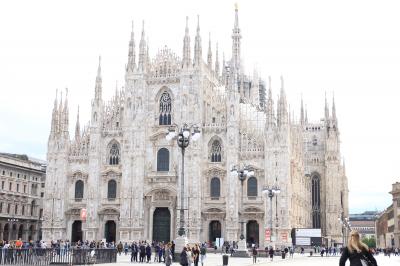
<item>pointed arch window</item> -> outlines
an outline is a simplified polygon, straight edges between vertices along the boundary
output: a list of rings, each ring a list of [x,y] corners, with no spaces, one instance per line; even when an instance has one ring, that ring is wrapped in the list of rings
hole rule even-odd
[[[311,192],[312,200],[312,224],[313,228],[321,228],[320,206],[320,175],[316,174],[312,176],[312,194]]]
[[[256,197],[258,195],[257,190],[257,181],[256,177],[253,176],[249,178],[247,182],[247,196],[250,197]]]
[[[120,160],[120,151],[118,143],[113,143],[110,148],[109,153],[109,164],[112,165],[118,165]]]
[[[222,149],[221,144],[219,140],[214,140],[211,147],[211,162],[221,162],[222,157],[221,155]]]
[[[108,185],[107,187],[108,189],[107,194],[107,198],[110,199],[114,199],[116,198],[117,190],[117,184],[115,180],[113,179],[108,181]]]
[[[158,150],[157,155],[157,171],[169,171],[169,150],[165,148],[162,148]]]
[[[163,92],[160,98],[159,105],[159,125],[171,125],[171,119],[172,101],[169,93],[165,91],[166,92]]]
[[[211,198],[219,198],[220,196],[220,179],[218,177],[214,177],[211,179],[210,186],[210,194]]]
[[[78,180],[77,182],[76,180],[75,187],[75,199],[79,199],[78,200],[83,198],[84,190],[84,184],[82,180]]]

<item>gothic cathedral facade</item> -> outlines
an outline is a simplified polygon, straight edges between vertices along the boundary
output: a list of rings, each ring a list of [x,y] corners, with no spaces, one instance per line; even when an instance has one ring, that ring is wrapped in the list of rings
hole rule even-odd
[[[102,97],[102,79],[100,61],[95,84],[95,93],[92,101],[90,122],[81,130],[79,123],[79,111],[73,138],[69,134],[69,114],[68,99],[55,100],[48,142],[46,188],[44,207],[43,238],[48,241],[56,239],[121,241],[144,240],[158,240],[167,241],[176,239],[179,225],[179,209],[184,207],[186,235],[191,242],[211,242],[220,237],[228,241],[238,241],[242,224],[247,242],[262,246],[271,244],[265,235],[272,219],[272,233],[275,244],[289,245],[293,228],[320,228],[326,245],[342,242],[342,228],[337,218],[348,214],[348,188],[344,164],[341,160],[339,130],[334,100],[330,109],[325,98],[325,112],[321,121],[308,122],[307,113],[301,102],[300,119],[296,120],[289,114],[282,77],[279,96],[275,105],[272,95],[271,78],[266,83],[255,71],[252,77],[244,74],[241,57],[241,34],[236,7],[232,37],[232,58],[220,64],[217,45],[214,62],[210,41],[207,53],[207,61],[203,60],[200,28],[197,24],[193,56],[187,20],[181,58],[165,46],[151,60],[144,30],[142,30],[137,61],[133,28],[130,41],[124,88],[117,90],[110,101],[105,102]],[[199,140],[190,144],[185,156],[184,206],[180,206],[181,153],[176,141],[165,139],[171,125],[197,125],[202,132]],[[229,173],[234,166],[238,167],[249,166],[255,173],[243,182]],[[281,191],[271,202],[262,189],[268,186],[278,186]],[[86,220],[81,217],[81,209],[86,209]]]

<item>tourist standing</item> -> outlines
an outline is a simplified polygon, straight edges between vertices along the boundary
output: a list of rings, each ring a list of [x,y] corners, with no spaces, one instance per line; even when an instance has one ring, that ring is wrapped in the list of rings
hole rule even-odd
[[[346,261],[349,260],[350,262],[350,266],[373,265],[377,266],[377,263],[375,259],[369,251],[368,246],[361,242],[359,233],[356,231],[352,231],[350,235],[350,240],[349,238],[348,246],[344,248],[342,255],[339,262],[339,266],[345,266]],[[364,261],[364,263],[361,262]]]
[[[197,243],[193,249],[194,265],[194,266],[198,266],[200,254],[200,252],[198,244]]]
[[[254,265],[257,261],[257,254],[258,254],[255,244],[252,249],[253,263]]]
[[[165,264],[166,266],[170,266],[172,263],[172,258],[171,245],[172,244],[168,243],[165,248],[165,259],[164,257]]]
[[[124,252],[126,256],[128,253],[128,251],[129,247],[127,243],[125,241],[124,248]]]
[[[138,247],[134,241],[131,246],[131,262],[137,262],[138,248]]]
[[[140,248],[140,262],[144,262],[145,260],[146,248],[143,241],[142,243],[141,241]]]
[[[147,243],[146,249],[147,263],[150,263],[151,261],[151,252],[152,254],[151,246],[148,244]]]
[[[204,264],[206,257],[206,245],[203,243],[200,250],[200,257],[201,265],[204,266]]]
[[[188,248],[184,247],[180,255],[180,264],[183,266],[188,266],[188,260],[187,249]]]
[[[121,255],[123,249],[123,245],[121,241],[120,241],[117,246],[118,254]]]
[[[269,256],[271,261],[273,261],[274,254],[274,250],[272,246],[271,246],[269,250]]]
[[[172,258],[174,261],[175,257],[175,245],[174,241],[172,241],[171,248],[170,249],[172,254]]]

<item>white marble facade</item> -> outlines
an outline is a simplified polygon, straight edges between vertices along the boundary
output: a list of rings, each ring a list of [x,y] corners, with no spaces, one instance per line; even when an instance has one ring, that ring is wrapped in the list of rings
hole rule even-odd
[[[298,122],[289,115],[282,77],[279,96],[275,104],[272,95],[271,80],[265,82],[255,71],[252,77],[245,75],[241,61],[241,33],[236,8],[232,38],[232,59],[219,62],[218,50],[213,54],[210,41],[206,62],[203,58],[199,24],[195,35],[193,57],[187,21],[183,43],[182,59],[165,46],[150,59],[144,28],[140,37],[138,58],[136,57],[135,38],[132,29],[124,87],[117,90],[112,100],[104,101],[102,97],[102,77],[100,61],[95,86],[95,94],[91,104],[91,121],[81,131],[78,116],[74,137],[70,138],[68,129],[69,118],[67,97],[55,100],[48,146],[48,156],[43,233],[45,240],[65,238],[128,241],[142,239],[176,239],[179,218],[181,154],[175,141],[167,141],[165,137],[171,124],[197,124],[202,134],[199,140],[190,144],[185,156],[185,217],[188,238],[192,241],[208,241],[219,235],[229,241],[237,241],[240,234],[240,221],[245,221],[244,229],[249,242],[257,242],[262,246],[270,243],[264,239],[265,229],[269,227],[269,208],[273,213],[273,232],[277,244],[291,243],[291,228],[321,227],[327,244],[342,242],[341,227],[337,219],[341,212],[348,213],[347,180],[340,153],[339,131],[334,102],[331,109],[326,105],[324,117],[316,123],[309,122],[302,103]],[[255,177],[244,182],[243,207],[240,206],[241,187],[238,179],[231,176],[230,171],[234,165],[254,167]],[[272,207],[261,189],[268,185],[278,185],[282,192],[274,198]],[[79,215],[81,208],[87,208],[87,220],[82,222]]]

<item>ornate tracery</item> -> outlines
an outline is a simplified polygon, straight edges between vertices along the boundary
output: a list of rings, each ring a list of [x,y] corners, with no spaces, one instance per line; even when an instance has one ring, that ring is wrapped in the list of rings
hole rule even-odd
[[[221,162],[222,157],[221,155],[222,149],[221,144],[219,140],[214,140],[211,147],[211,152],[210,156],[211,158],[211,162]]]
[[[159,105],[159,125],[171,125],[171,119],[172,101],[170,95],[167,91],[164,91],[161,96],[160,98]]]

